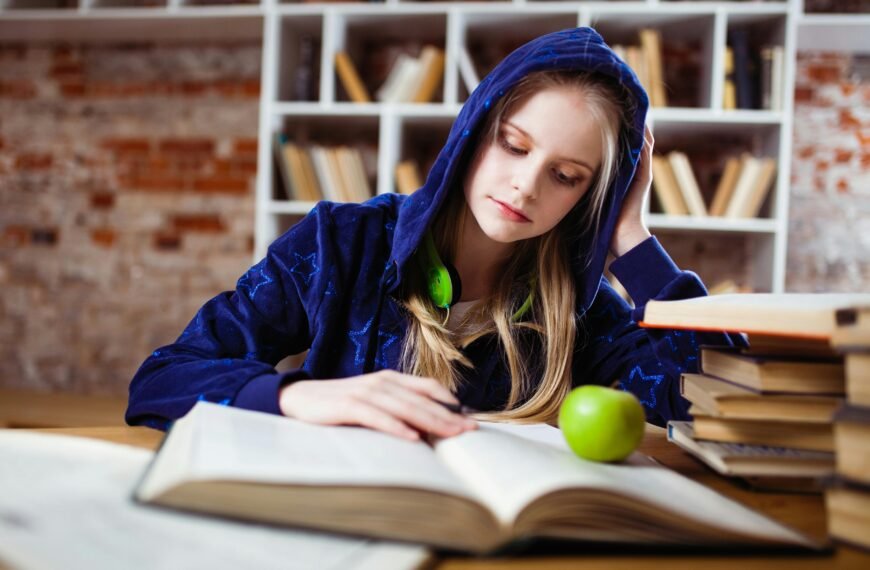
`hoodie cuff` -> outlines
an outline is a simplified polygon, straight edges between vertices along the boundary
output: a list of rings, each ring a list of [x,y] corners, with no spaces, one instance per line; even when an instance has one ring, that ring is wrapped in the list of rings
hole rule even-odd
[[[651,236],[612,262],[609,269],[627,291],[637,307],[644,306],[648,300],[659,294],[666,285],[676,279],[681,273],[677,266],[655,237]]]
[[[270,374],[255,377],[246,383],[237,394],[232,405],[239,408],[281,415],[279,404],[279,392],[282,387],[294,381],[310,379],[309,375],[303,369],[297,369],[289,372]]]

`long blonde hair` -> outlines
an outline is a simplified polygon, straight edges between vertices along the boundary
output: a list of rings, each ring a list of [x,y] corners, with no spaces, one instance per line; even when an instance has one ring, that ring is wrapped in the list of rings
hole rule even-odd
[[[496,144],[502,120],[517,106],[534,94],[546,88],[575,88],[584,94],[591,113],[601,128],[603,154],[602,162],[588,191],[573,210],[552,230],[538,237],[518,242],[511,258],[503,269],[495,290],[464,316],[456,334],[446,327],[445,311],[435,306],[427,293],[424,277],[417,271],[410,271],[403,299],[412,316],[402,350],[401,367],[408,373],[436,378],[455,394],[462,380],[461,367],[474,368],[461,350],[483,336],[496,332],[502,354],[510,372],[511,386],[505,410],[480,415],[490,421],[554,422],[563,399],[571,388],[571,371],[579,322],[564,316],[576,314],[575,284],[569,263],[572,254],[568,249],[572,239],[587,232],[596,239],[609,187],[616,175],[627,141],[627,132],[634,109],[626,89],[614,79],[590,72],[540,71],[525,76],[493,108],[483,125],[473,151],[469,151],[457,171],[460,178],[487,144]],[[432,224],[433,240],[442,259],[455,259],[468,209],[462,188],[452,187],[445,203]],[[530,286],[535,288],[534,303],[520,322],[512,322],[511,318],[528,295]],[[591,259],[591,250],[586,257],[586,267]],[[521,342],[524,336],[534,342]],[[535,352],[542,358],[531,358]]]

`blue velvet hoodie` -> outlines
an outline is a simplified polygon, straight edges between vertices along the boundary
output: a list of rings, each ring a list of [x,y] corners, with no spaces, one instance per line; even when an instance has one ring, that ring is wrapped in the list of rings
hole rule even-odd
[[[610,75],[626,86],[636,100],[637,111],[631,122],[630,148],[609,191],[598,240],[576,239],[571,249],[577,284],[576,310],[582,321],[573,359],[573,383],[610,385],[618,379],[621,388],[636,394],[645,407],[649,421],[661,425],[669,419],[687,418],[688,403],[679,394],[680,372],[695,370],[699,342],[730,345],[727,335],[639,329],[636,324],[648,299],[679,299],[707,294],[696,274],[679,270],[653,236],[616,260],[609,267],[633,298],[635,309],[626,304],[602,276],[612,233],[642,148],[648,99],[634,72],[615,55],[595,30],[586,27],[561,30],[535,39],[509,54],[479,85],[462,108],[422,188],[410,196],[379,195],[362,204],[340,204],[323,201],[268,248],[267,255],[239,278],[235,290],[217,295],[200,309],[175,343],[160,348],[146,359],[131,382],[126,422],[165,429],[171,420],[183,416],[199,399],[278,414],[278,389],[288,382],[305,378],[326,379],[348,377],[386,368],[398,369],[407,316],[397,301],[398,291],[415,264],[411,258],[448,192],[459,191],[457,167],[494,102],[524,75],[540,69],[586,69]],[[467,371],[458,398],[467,405],[482,411],[504,407],[510,390],[509,375],[494,338],[482,338],[465,349],[476,369]],[[310,349],[302,369],[279,373],[274,367],[282,358],[306,350]],[[592,255],[588,269],[583,270],[587,255]]]

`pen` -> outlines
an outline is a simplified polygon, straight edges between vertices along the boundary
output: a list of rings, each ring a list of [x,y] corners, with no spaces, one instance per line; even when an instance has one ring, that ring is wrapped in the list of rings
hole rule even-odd
[[[479,411],[470,407],[460,404],[454,404],[438,400],[434,400],[438,403],[450,411],[457,414],[466,415],[472,414],[479,413]]]

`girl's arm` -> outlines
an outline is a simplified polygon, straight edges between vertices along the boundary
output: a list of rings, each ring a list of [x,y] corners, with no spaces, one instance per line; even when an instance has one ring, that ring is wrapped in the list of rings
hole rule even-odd
[[[303,243],[314,243],[317,214],[311,214],[271,245],[265,258],[251,268],[238,280],[235,290],[222,293],[208,301],[198,312],[174,343],[155,350],[143,363],[131,381],[126,421],[131,425],[140,424],[164,430],[169,421],[181,417],[199,400],[278,413],[278,389],[290,380],[308,377],[301,369],[280,375],[273,367],[286,356],[305,350],[310,345],[309,320],[305,307],[316,307],[322,293],[312,279],[306,281],[304,272],[293,273],[301,267],[295,263]]]
[[[611,263],[610,269],[628,292],[635,304],[634,310],[618,295],[604,278],[594,303],[581,322],[580,348],[574,359],[574,384],[611,384],[635,394],[645,407],[648,421],[662,426],[670,419],[688,419],[689,402],[679,394],[680,376],[683,372],[697,372],[699,345],[743,345],[742,337],[720,333],[705,333],[660,329],[641,329],[636,324],[643,314],[643,309],[649,299],[666,300],[690,298],[707,295],[706,288],[695,273],[688,271],[680,271],[653,236]]]

